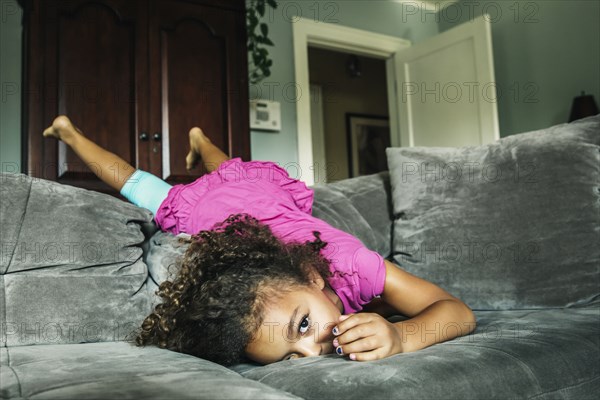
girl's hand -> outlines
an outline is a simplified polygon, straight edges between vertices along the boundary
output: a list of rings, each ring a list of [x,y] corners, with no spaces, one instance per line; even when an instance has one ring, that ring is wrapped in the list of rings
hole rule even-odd
[[[376,313],[361,313],[340,316],[340,322],[334,327],[333,332],[336,337],[333,342],[337,354],[344,355],[349,355],[351,360],[363,361],[367,361],[385,358],[403,351],[402,344],[402,339],[400,331],[395,325]]]

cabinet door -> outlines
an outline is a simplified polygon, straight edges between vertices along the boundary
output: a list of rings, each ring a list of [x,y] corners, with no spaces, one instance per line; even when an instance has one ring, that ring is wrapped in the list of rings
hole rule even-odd
[[[248,105],[247,52],[244,1],[175,1],[157,0],[151,2],[149,36],[150,55],[151,119],[151,139],[150,162],[151,172],[173,184],[190,182],[206,172],[202,165],[192,172],[186,171],[185,158],[189,150],[189,129],[195,126],[201,127],[214,144],[232,157],[241,157],[247,161],[250,157]]]
[[[93,174],[94,166],[85,164],[69,147],[60,141],[42,138],[42,131],[58,114],[66,114],[91,140],[139,168],[147,168],[149,142],[138,141],[137,135],[147,124],[148,113],[147,22],[147,5],[145,1],[106,0],[93,2],[76,0],[62,1],[47,0],[33,2],[25,20],[26,42],[26,106],[25,115],[28,144],[28,171],[30,175],[112,194],[116,193]],[[114,174],[123,172],[115,169]]]

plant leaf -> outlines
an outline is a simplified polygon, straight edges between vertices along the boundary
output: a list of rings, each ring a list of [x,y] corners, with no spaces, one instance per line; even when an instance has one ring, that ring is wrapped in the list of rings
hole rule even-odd
[[[268,35],[268,25],[265,23],[261,23],[260,26],[261,31],[262,35],[266,38]]]
[[[258,24],[258,18],[255,16],[257,15],[251,14],[248,19],[249,23],[249,29],[253,32],[255,28]]]
[[[252,84],[256,84],[266,77],[271,75],[270,68],[274,63],[269,57],[269,52],[264,46],[274,46],[274,43],[268,38],[269,30],[268,24],[260,21],[260,17],[264,17],[267,6],[277,9],[279,3],[275,0],[247,0],[246,17],[247,35],[248,63],[252,68],[249,69],[249,80]],[[259,32],[256,31],[259,27]]]

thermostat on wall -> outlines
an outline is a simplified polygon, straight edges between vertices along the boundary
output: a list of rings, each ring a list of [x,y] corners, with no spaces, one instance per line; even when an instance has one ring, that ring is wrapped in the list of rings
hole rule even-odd
[[[264,100],[250,100],[250,128],[253,129],[271,131],[281,131],[281,121],[280,104],[279,102]]]

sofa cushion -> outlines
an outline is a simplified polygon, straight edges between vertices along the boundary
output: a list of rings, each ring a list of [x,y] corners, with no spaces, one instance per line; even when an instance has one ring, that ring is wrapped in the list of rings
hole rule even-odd
[[[150,297],[146,288],[147,268],[142,259],[141,243],[146,239],[141,229],[153,220],[150,212],[108,195],[21,174],[1,174],[0,224],[2,228],[0,267],[0,289],[4,305],[0,309],[2,345],[54,344],[122,340],[136,327],[150,310]]]
[[[39,399],[219,399],[297,399],[297,397],[245,378],[226,368],[199,358],[154,347],[139,348],[125,342],[94,343],[39,346],[22,346],[10,348],[0,348],[0,376],[2,384],[0,398]]]
[[[595,399],[600,389],[600,365],[598,355],[600,351],[599,303],[585,307],[568,309],[475,311],[478,326],[472,334],[434,345],[416,352],[402,353],[383,359],[366,362],[357,362],[334,354],[283,361],[262,367],[251,364],[241,364],[233,368],[243,376],[307,399],[467,399]],[[427,331],[426,335],[439,334],[442,329]]]
[[[152,308],[163,301],[156,293],[159,284],[168,279],[173,279],[179,268],[182,257],[190,244],[180,241],[180,237],[187,237],[191,236],[181,232],[177,237],[170,233],[157,230],[149,239],[145,245],[144,260],[148,266],[149,276],[147,289],[150,295]]]
[[[313,215],[328,222],[333,226],[352,234],[361,240],[366,247],[379,253],[382,257],[386,258],[391,255],[392,212],[390,179],[388,171],[380,172],[380,173],[341,180],[325,185],[317,185],[313,187],[315,194],[313,209]]]
[[[600,115],[546,129],[505,137],[494,143],[475,147],[447,148],[420,147],[387,149],[393,197],[394,225],[393,251],[396,262],[409,272],[437,284],[475,309],[506,309],[568,306],[587,303],[599,294],[600,238]]]

